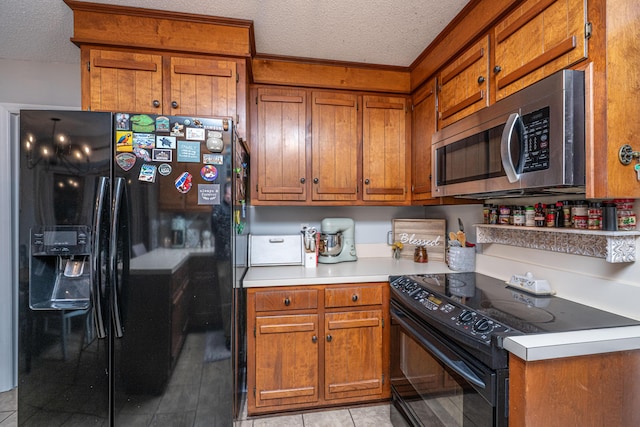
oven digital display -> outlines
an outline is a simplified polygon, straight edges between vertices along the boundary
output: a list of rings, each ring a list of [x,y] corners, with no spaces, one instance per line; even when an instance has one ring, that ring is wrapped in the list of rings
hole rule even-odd
[[[439,306],[442,302],[443,301],[434,296],[436,295],[431,294],[428,298],[430,301]]]

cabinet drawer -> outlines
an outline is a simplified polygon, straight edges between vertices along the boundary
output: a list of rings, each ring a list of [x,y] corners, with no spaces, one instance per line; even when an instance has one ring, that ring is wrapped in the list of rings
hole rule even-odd
[[[356,285],[345,287],[328,287],[325,291],[325,307],[329,308],[334,307],[345,307],[367,305],[381,305],[383,302],[383,296],[382,287],[379,285],[374,286]]]
[[[318,289],[285,289],[274,291],[264,291],[256,292],[255,297],[255,309],[257,312],[268,311],[289,310],[316,309],[318,306]]]

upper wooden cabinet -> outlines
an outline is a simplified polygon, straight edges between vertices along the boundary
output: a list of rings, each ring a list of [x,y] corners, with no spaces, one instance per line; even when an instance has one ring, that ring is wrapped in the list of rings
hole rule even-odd
[[[446,126],[464,117],[489,105],[489,67],[490,61],[489,36],[482,39],[455,59],[440,72],[438,78],[439,91],[438,114],[441,128]]]
[[[557,71],[568,67],[587,57],[586,10],[586,0],[527,0],[494,27],[495,45],[495,60],[493,68],[496,100],[501,99]]]
[[[87,58],[82,73],[83,81],[87,82],[86,87],[82,94],[82,108],[86,110],[99,111],[120,111],[162,114],[163,88],[162,55],[144,53],[82,48],[82,56]]]
[[[428,82],[415,93],[412,100],[412,201],[417,202],[432,199],[431,190],[432,179],[431,172],[431,154],[432,136],[436,130],[436,103],[435,78]]]
[[[296,89],[258,88],[255,97],[256,101],[255,130],[252,140],[253,144],[251,161],[255,166],[251,178],[255,185],[255,195],[254,202],[267,201],[307,201],[306,134],[306,91]]]
[[[253,171],[252,178],[257,196],[252,200],[254,204],[281,204],[285,202],[300,202],[313,205],[366,205],[370,204],[399,205],[409,204],[410,158],[410,119],[407,112],[408,97],[362,95],[350,92],[309,90],[257,86],[250,91],[257,100],[252,112]]]
[[[407,133],[409,120],[408,119],[407,99],[399,97],[373,96],[363,96],[363,138],[362,142],[363,188],[363,201],[390,201],[404,203],[410,199],[408,189],[411,168],[406,153],[410,146],[407,142],[411,140]]]
[[[157,114],[198,116],[206,117],[217,116],[236,118],[236,83],[237,77],[235,61],[195,57],[168,56],[159,54],[149,54],[133,51],[94,49],[82,47],[82,54],[88,58],[83,74],[84,79],[88,82],[86,93],[83,93],[83,108],[95,111],[121,111]]]
[[[360,145],[358,135],[358,97],[352,93],[325,92],[313,91],[311,103],[312,120],[311,144],[312,150],[311,170],[312,180],[312,200],[328,200],[355,201],[358,197],[358,149]]]
[[[236,118],[236,83],[239,79],[236,70],[236,63],[232,61],[206,58],[184,57],[173,56],[167,59],[170,63],[169,83],[170,89],[168,98],[164,103],[164,111],[170,111],[174,115],[211,116],[222,116]]]
[[[526,0],[510,12],[475,43],[444,66],[438,74],[438,100],[439,128],[445,127],[557,71],[571,66],[587,57],[585,0]],[[464,31],[456,28],[452,31]]]

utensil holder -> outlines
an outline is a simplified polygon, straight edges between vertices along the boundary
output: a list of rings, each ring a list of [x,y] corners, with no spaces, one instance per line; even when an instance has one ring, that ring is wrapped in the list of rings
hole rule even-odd
[[[451,270],[465,272],[471,272],[475,271],[475,247],[449,247],[448,260],[448,265]]]

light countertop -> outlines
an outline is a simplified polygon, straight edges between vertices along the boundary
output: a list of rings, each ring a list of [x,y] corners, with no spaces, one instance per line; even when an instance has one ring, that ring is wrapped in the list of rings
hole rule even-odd
[[[245,288],[253,287],[332,284],[388,281],[389,276],[396,275],[453,273],[444,262],[431,262],[424,264],[415,263],[408,259],[395,260],[390,257],[383,258],[359,258],[358,261],[333,264],[320,264],[315,268],[306,268],[302,266],[284,266],[250,267],[242,283]],[[504,342],[505,349],[523,360],[532,361],[631,350],[640,350],[640,326],[623,327],[570,332],[529,335],[506,338]]]
[[[158,248],[139,256],[131,259],[130,264],[130,273],[140,275],[163,274],[172,274],[176,271],[192,256],[207,255],[213,254],[213,249],[209,248]]]
[[[284,266],[250,267],[242,283],[245,288],[254,287],[304,285],[374,282],[383,282],[388,281],[390,275],[453,273],[444,262],[415,263],[408,259],[395,260],[390,257],[382,258],[360,258],[356,261],[331,264],[319,264],[314,268],[309,268],[302,266]]]

